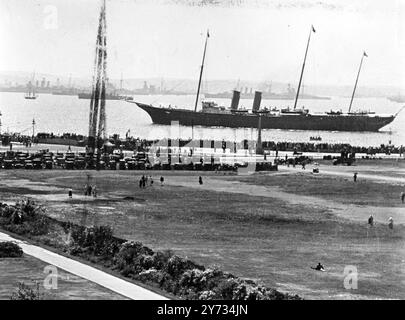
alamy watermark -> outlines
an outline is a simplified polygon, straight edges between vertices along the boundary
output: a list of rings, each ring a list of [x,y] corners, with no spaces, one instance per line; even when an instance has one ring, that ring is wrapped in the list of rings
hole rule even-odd
[[[358,271],[356,266],[351,265],[347,265],[344,269],[344,278],[343,285],[346,290],[357,290],[358,288]]]
[[[43,287],[47,290],[59,289],[58,288],[58,271],[56,266],[52,265],[47,265],[44,269],[44,273],[47,274],[43,282]]]
[[[58,10],[56,6],[52,5],[46,5],[44,8],[43,12],[44,14],[44,18],[43,25],[44,29],[49,30],[54,30],[58,28]]]

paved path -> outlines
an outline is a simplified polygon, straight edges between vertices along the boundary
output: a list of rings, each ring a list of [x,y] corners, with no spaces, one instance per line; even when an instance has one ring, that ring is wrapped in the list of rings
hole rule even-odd
[[[12,241],[17,243],[23,249],[24,253],[32,256],[45,262],[67,271],[78,276],[98,284],[119,294],[134,300],[167,300],[167,298],[136,285],[92,267],[69,258],[62,256],[50,251],[37,246],[32,245],[24,241],[18,240],[13,238],[7,234],[0,232],[0,241]]]

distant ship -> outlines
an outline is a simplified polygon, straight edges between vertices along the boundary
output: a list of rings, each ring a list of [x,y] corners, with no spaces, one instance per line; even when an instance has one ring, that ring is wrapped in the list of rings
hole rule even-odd
[[[32,80],[27,84],[27,88],[28,90],[26,94],[25,95],[25,99],[36,99],[37,97],[36,93],[35,92],[35,86],[33,85],[35,77],[35,73],[34,71],[32,78]]]
[[[405,103],[405,96],[401,95],[396,95],[398,96],[393,96],[387,97],[388,100],[399,103]]]
[[[177,122],[181,125],[190,126],[226,127],[237,128],[258,128],[260,119],[262,129],[278,129],[344,131],[374,132],[387,125],[393,121],[398,113],[395,115],[377,115],[373,112],[360,111],[356,112],[351,112],[352,104],[357,85],[358,78],[364,57],[368,55],[364,52],[361,61],[348,112],[334,111],[318,114],[311,114],[308,109],[301,108],[297,108],[297,103],[299,96],[308,49],[312,32],[316,32],[312,25],[310,31],[297,91],[295,97],[294,107],[281,109],[271,108],[260,108],[262,93],[258,91],[255,91],[252,111],[238,109],[239,100],[241,96],[239,91],[234,90],[232,95],[231,108],[227,109],[219,106],[214,102],[210,101],[202,101],[202,110],[197,111],[198,100],[199,96],[207,43],[209,36],[208,31],[206,38],[194,110],[157,107],[138,102],[133,102],[140,108],[147,112],[150,116],[153,122],[157,124],[169,125],[173,122]]]
[[[264,109],[251,111],[234,109],[227,109],[217,106],[211,102],[203,102],[203,106],[202,110],[196,112],[192,110],[156,107],[138,102],[132,102],[148,113],[155,124],[170,125],[172,121],[178,121],[180,125],[191,126],[197,125],[201,126],[218,127],[245,128],[257,128],[259,117],[261,117],[261,125],[263,129],[282,129],[305,130],[349,131],[376,131],[392,122],[396,115],[384,116],[380,116],[370,112],[353,112],[349,113],[331,112],[320,114],[312,114],[306,109]]]
[[[295,90],[289,85],[285,93],[264,92],[262,94],[262,98],[268,100],[294,100],[296,96]],[[204,94],[205,98],[211,99],[214,98],[232,99],[232,92],[222,92],[220,93],[208,93]],[[299,98],[301,99],[324,100],[330,100],[330,97],[322,97],[313,95],[305,94],[301,94]],[[248,91],[245,87],[245,92],[241,92],[240,99],[254,99],[254,93],[252,90]]]
[[[114,93],[110,93],[105,95],[105,100],[125,100],[125,101],[129,100],[133,100],[133,97],[129,96],[119,95]],[[91,99],[92,95],[91,93],[79,93],[78,96],[79,99]]]
[[[174,89],[170,90],[167,90],[163,88],[163,79],[160,87],[156,87],[155,85],[148,85],[147,81],[144,81],[143,86],[142,88],[138,88],[130,91],[132,94],[137,95],[187,95],[191,94],[190,92],[182,91],[175,91]]]
[[[52,90],[52,95],[67,95],[74,96],[78,95],[79,90],[74,88],[71,88],[67,89],[61,89],[53,91]]]
[[[35,99],[39,96],[37,94],[36,96],[35,89],[34,87],[30,88],[29,88],[27,93],[25,95],[25,99]]]

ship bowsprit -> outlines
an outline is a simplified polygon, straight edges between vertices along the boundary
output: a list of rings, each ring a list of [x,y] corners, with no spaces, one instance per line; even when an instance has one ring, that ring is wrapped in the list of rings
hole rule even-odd
[[[358,114],[338,114],[334,115],[322,114],[294,114],[282,115],[267,114],[262,116],[262,129],[308,130],[339,131],[376,132],[381,128],[389,124],[395,119],[395,115],[385,116]],[[257,128],[259,115],[252,113],[244,113],[220,112],[216,113],[202,112],[196,112],[192,110],[156,107],[138,102],[132,102],[148,113],[155,124],[169,125],[173,122],[178,121],[180,125],[189,126],[223,127],[238,128]]]

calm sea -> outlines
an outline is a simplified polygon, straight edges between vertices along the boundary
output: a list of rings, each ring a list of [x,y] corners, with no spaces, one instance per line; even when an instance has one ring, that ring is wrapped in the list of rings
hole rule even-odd
[[[35,132],[51,132],[58,134],[66,132],[84,134],[88,134],[88,124],[89,100],[80,99],[76,96],[65,96],[46,94],[40,94],[36,100],[26,100],[23,93],[16,93],[0,92],[0,104],[2,131],[17,132],[24,134],[32,134],[32,120],[35,119]],[[311,136],[322,136],[322,142],[335,143],[347,143],[358,146],[377,146],[381,144],[386,144],[390,141],[395,145],[405,145],[405,110],[403,110],[393,122],[376,133],[334,132],[316,131],[278,130],[262,130],[262,140],[308,142]],[[134,104],[123,101],[107,101],[107,128],[108,134],[118,133],[123,137],[129,129],[132,136],[149,139],[157,139],[170,136],[173,132],[169,126],[153,125],[150,116]],[[255,139],[257,135],[256,129],[207,128],[194,127],[194,138],[207,139],[227,139],[239,141],[243,139]],[[403,105],[384,98],[356,98],[353,104],[353,110],[361,109],[374,111],[381,114],[393,114],[399,111]],[[135,96],[134,101],[149,103],[157,106],[170,104],[182,108],[193,109],[195,96],[161,96],[156,95],[152,96]],[[347,111],[350,98],[334,97],[330,100],[301,100],[298,104],[307,108],[312,112],[319,112],[340,109]],[[288,107],[292,105],[292,101],[274,100],[262,100],[262,106]],[[174,135],[183,138],[191,138],[192,132],[191,128],[181,126],[179,133]],[[216,99],[219,104],[229,107],[231,100],[223,99]],[[250,109],[253,101],[241,100],[240,105]]]

